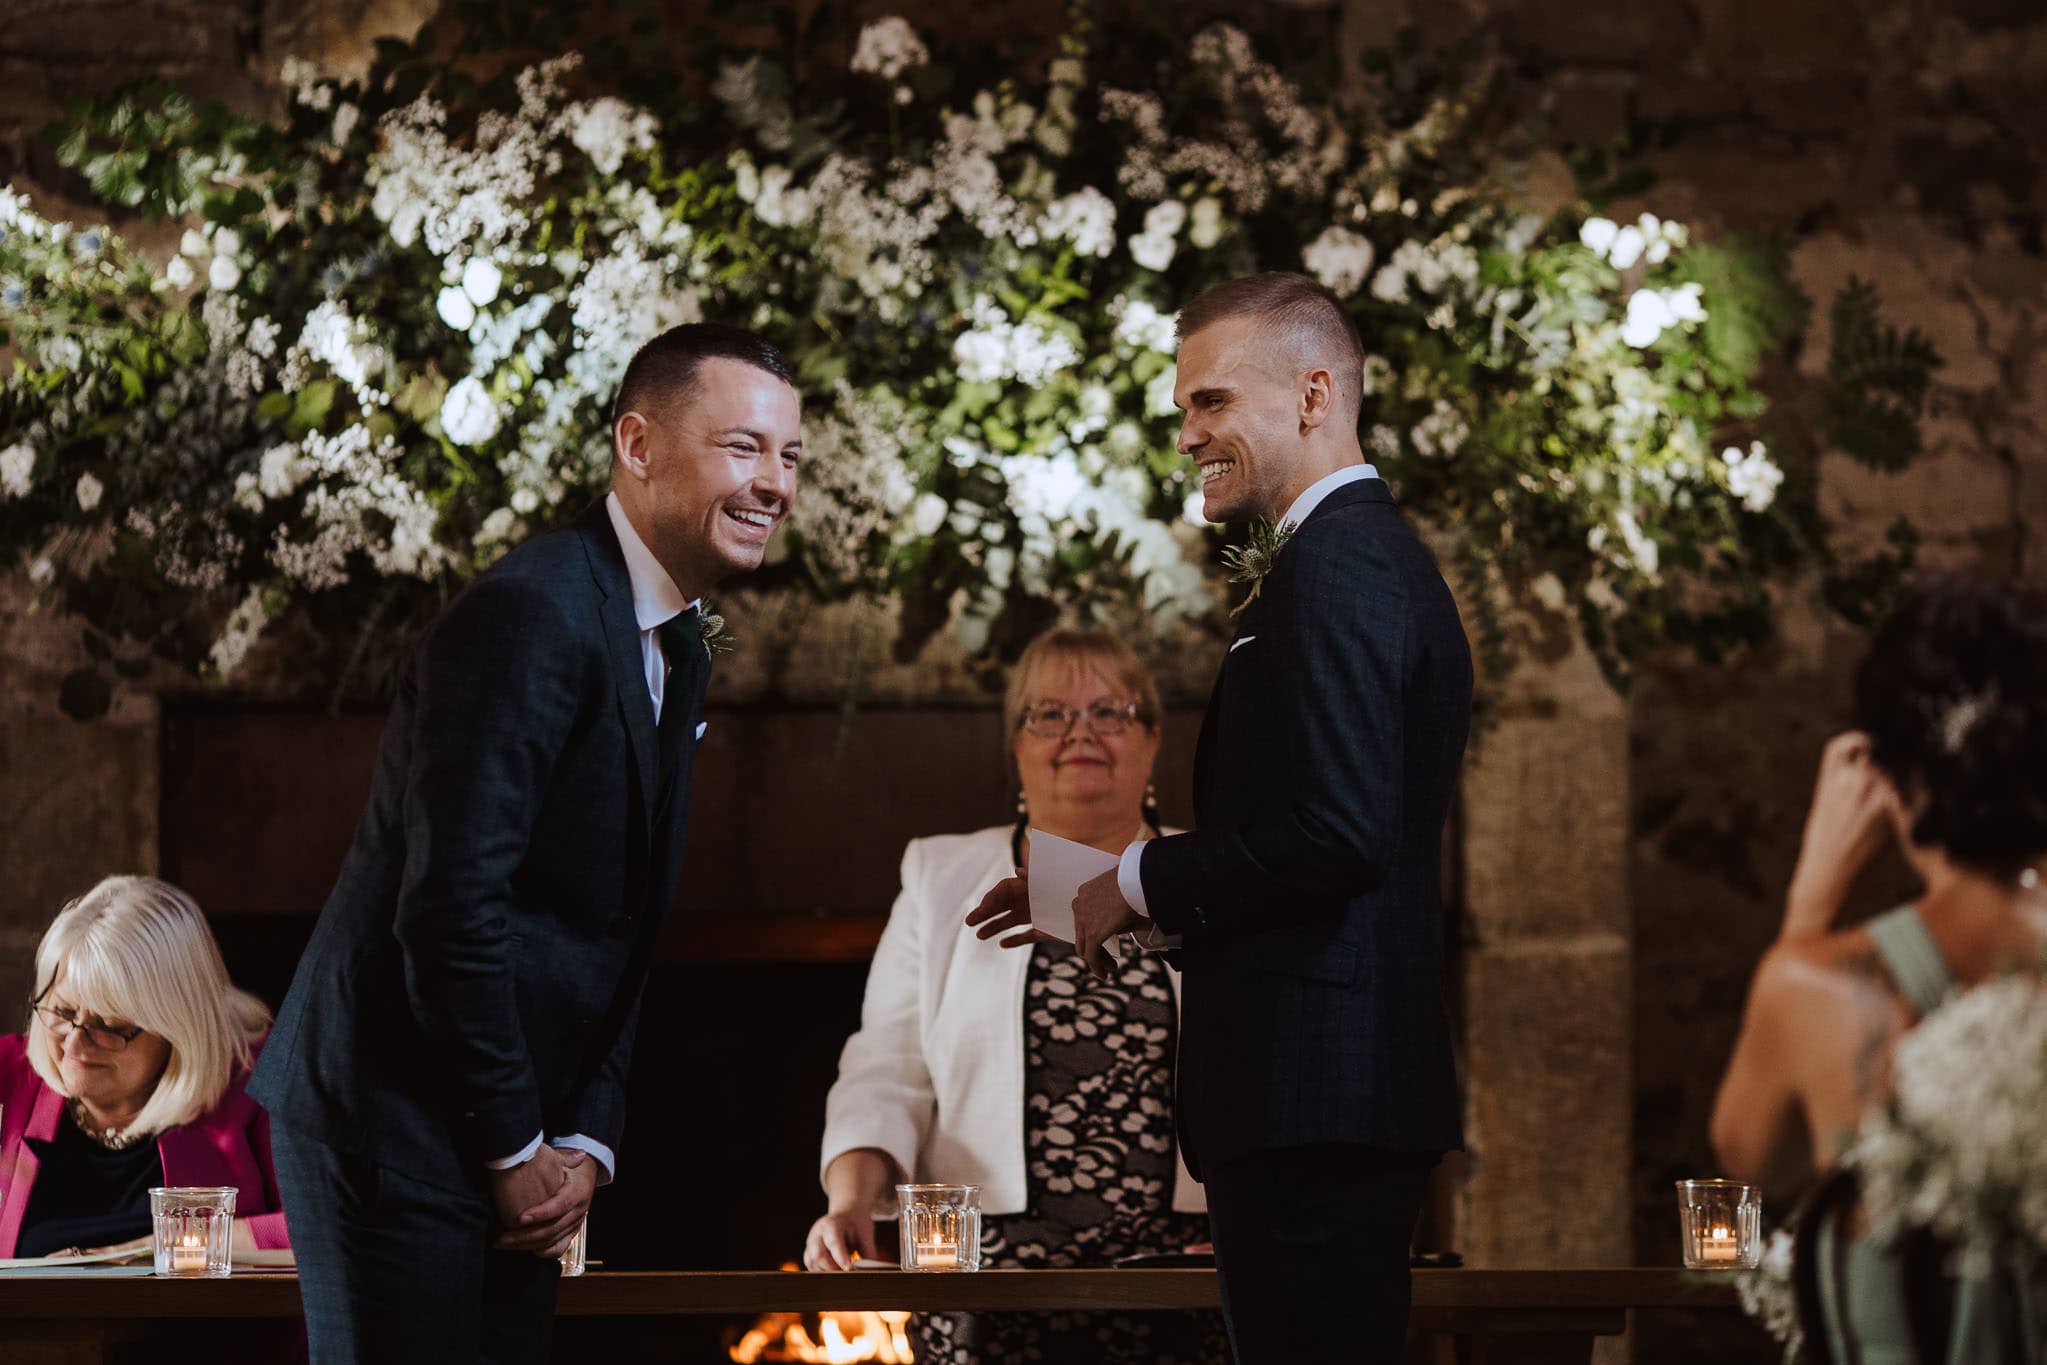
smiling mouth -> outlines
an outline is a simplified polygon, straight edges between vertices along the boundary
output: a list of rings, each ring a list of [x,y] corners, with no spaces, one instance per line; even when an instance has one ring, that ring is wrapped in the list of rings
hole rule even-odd
[[[725,515],[749,529],[764,532],[772,531],[778,519],[773,513],[752,509],[725,508]]]
[[[1215,462],[1203,463],[1200,467],[1202,483],[1205,487],[1233,470],[1235,466],[1235,460],[1220,460]]]

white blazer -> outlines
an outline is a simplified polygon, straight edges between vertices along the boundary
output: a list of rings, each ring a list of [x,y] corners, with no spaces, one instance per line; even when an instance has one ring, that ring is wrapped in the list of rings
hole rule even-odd
[[[903,855],[900,892],[871,964],[859,1028],[844,1045],[837,1080],[828,1094],[820,1174],[840,1155],[858,1148],[879,1148],[916,1182],[978,1183],[984,1213],[1022,1213],[1027,1203],[1024,1137],[1025,1079],[1024,999],[1032,949],[1005,949],[965,926],[964,917],[998,881],[1013,875],[1009,826],[973,832],[912,840]],[[1177,1152],[1173,1210],[1204,1212],[1206,1199]],[[893,1217],[896,1208],[892,1190],[875,1209],[877,1216]],[[1170,973],[1177,1007],[1178,973]]]

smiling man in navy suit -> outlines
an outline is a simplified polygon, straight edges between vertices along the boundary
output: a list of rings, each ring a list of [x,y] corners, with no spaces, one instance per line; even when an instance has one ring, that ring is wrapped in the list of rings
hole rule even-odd
[[[1440,879],[1441,841],[1468,734],[1472,678],[1469,650],[1451,592],[1359,445],[1364,350],[1354,326],[1330,292],[1298,274],[1263,274],[1214,287],[1182,311],[1175,400],[1185,413],[1179,447],[1198,463],[1209,521],[1271,520],[1286,536],[1238,623],[1203,723],[1195,770],[1196,829],[1131,846],[1117,869],[1083,886],[1074,906],[1078,950],[1102,973],[1109,939],[1131,930],[1177,935],[1184,981],[1177,1112],[1189,1168],[1205,1183],[1233,1349],[1240,1364],[1399,1361],[1410,1301],[1409,1250],[1430,1167],[1462,1141],[1446,988]],[[988,936],[1029,922],[1021,881],[1000,885],[969,918]]]
[[[791,367],[769,343],[741,329],[694,323],[657,336],[631,359],[614,405],[611,493],[570,525],[525,543],[477,579],[430,628],[402,670],[366,810],[249,1089],[269,1110],[314,1365],[542,1361],[547,1357],[561,1253],[616,1164],[639,997],[679,875],[695,742],[710,666],[698,603],[721,580],[756,568],[795,495],[801,408]]]

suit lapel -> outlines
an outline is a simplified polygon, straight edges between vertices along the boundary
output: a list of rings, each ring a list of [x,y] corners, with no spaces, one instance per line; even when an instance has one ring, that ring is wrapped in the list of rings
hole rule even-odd
[[[603,595],[602,618],[621,716],[626,727],[643,801],[643,832],[651,837],[661,778],[652,700],[646,684],[644,656],[632,601],[630,576],[602,500],[578,520],[593,578]]]

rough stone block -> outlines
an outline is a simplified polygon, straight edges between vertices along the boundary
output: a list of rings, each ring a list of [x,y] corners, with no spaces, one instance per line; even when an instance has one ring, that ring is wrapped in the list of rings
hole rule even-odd
[[[1581,651],[1554,667],[1529,666],[1518,673],[1497,725],[1479,737],[1464,780],[1465,910],[1469,936],[1482,944],[1589,933],[1625,934],[1627,928],[1628,726],[1625,705]]]
[[[1466,1187],[1460,1221],[1462,1249],[1476,1265],[1564,1267],[1629,1264],[1631,1062],[1629,1046],[1632,974],[1627,946],[1619,936],[1602,935],[1471,952],[1465,966],[1468,1075],[1467,1117],[1472,1176]]]

